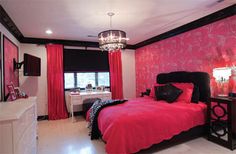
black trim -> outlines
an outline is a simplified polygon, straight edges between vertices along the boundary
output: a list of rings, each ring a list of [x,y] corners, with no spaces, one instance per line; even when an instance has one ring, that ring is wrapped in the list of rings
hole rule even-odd
[[[0,6],[0,23],[2,23],[7,30],[16,38],[17,38],[19,42],[22,38],[24,38],[23,34],[22,34],[13,21],[9,16],[2,6],[1,4]]]
[[[82,41],[72,40],[53,39],[40,38],[36,38],[24,37],[21,41],[21,43],[39,44],[50,44],[48,43],[63,44],[65,46],[75,46],[90,47],[99,48],[99,43],[97,42]],[[133,45],[129,45],[129,43],[126,47],[126,49],[135,49],[135,46]]]
[[[43,116],[38,116],[37,119],[37,121],[48,120],[48,115],[41,115]]]
[[[234,15],[236,14],[236,4],[233,4],[233,5],[206,16],[189,23],[174,29],[167,32],[163,33],[159,35],[146,40],[135,44],[135,47],[136,49],[153,43],[169,38],[180,34],[186,32],[203,26],[217,21]]]
[[[37,121],[48,120],[49,119],[48,115],[42,115],[37,117]],[[74,111],[74,116],[82,116],[83,115],[83,111],[76,111],[75,113]]]
[[[206,137],[207,133],[207,129],[206,125],[200,125],[202,126],[197,126],[190,129],[188,131],[184,131],[168,140],[165,140],[146,149],[144,149],[138,152],[138,154],[147,153],[152,153],[157,152],[170,147],[175,145],[180,144],[187,141],[200,137]]]
[[[21,43],[25,43],[38,44],[47,44],[51,43],[56,44],[63,44],[65,46],[76,46],[93,47],[99,47],[99,46],[98,42],[90,42],[82,41],[70,40],[54,39],[39,38],[35,38],[25,37],[21,40]]]

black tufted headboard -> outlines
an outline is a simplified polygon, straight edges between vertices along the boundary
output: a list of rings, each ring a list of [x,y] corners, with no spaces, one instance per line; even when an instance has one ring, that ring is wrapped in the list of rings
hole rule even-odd
[[[195,95],[197,90],[199,90],[199,101],[206,102],[209,100],[210,96],[210,78],[208,73],[204,72],[191,72],[180,71],[176,72],[164,73],[158,74],[156,79],[158,84],[164,84],[172,82],[188,83],[192,83],[194,84],[194,88],[193,95]]]

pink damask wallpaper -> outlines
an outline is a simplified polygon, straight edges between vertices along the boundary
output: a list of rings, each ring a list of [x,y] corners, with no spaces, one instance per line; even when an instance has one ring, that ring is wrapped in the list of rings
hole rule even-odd
[[[171,38],[166,39],[141,48],[137,49],[135,53],[136,67],[136,92],[137,96],[143,91],[147,88],[151,88],[151,87],[155,81],[156,75],[163,72],[180,71],[203,71],[208,72],[211,76],[211,83],[213,87],[214,82],[213,84],[212,72],[213,68],[218,67],[231,66],[236,65],[236,15],[199,28],[176,36]]]

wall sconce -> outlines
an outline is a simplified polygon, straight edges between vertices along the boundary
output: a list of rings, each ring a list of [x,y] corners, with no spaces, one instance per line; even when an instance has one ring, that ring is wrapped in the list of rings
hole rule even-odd
[[[217,86],[218,90],[218,96],[227,96],[228,94],[228,82],[231,75],[231,68],[229,67],[224,67],[220,68],[214,68],[213,71],[213,76],[215,79],[217,83],[218,87]]]

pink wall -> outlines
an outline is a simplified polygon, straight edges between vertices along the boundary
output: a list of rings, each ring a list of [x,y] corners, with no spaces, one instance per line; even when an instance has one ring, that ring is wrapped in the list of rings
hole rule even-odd
[[[212,68],[219,67],[236,65],[236,15],[216,22],[182,34],[178,35],[174,37],[163,40],[141,48],[137,49],[135,53],[136,73],[136,95],[138,95],[147,88],[150,88],[155,82],[156,75],[163,72],[180,71],[203,71],[207,72],[212,76]]]

